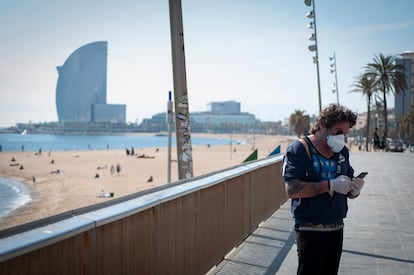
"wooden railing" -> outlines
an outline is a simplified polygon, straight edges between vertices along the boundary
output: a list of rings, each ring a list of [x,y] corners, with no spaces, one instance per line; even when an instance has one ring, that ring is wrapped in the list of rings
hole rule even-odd
[[[282,155],[243,164],[239,166],[168,186],[162,189],[128,198],[115,204],[68,216],[60,220],[19,231],[0,239],[0,274],[184,274],[204,274],[217,264],[227,253],[241,242],[264,220],[282,205],[286,200],[283,180],[281,175]]]

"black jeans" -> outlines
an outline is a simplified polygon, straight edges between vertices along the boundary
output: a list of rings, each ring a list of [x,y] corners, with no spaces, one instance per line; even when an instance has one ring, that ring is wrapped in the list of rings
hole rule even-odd
[[[298,256],[298,265],[297,274],[303,275],[307,274],[316,275],[334,275],[338,273],[339,264],[342,252],[343,240],[343,229],[325,232],[311,231],[296,231],[296,236]]]

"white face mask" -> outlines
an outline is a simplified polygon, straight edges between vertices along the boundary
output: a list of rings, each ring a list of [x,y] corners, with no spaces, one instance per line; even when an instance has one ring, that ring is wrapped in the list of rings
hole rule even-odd
[[[344,134],[339,134],[337,135],[328,135],[327,140],[327,145],[331,148],[333,152],[337,153],[341,151],[345,145],[345,138]]]

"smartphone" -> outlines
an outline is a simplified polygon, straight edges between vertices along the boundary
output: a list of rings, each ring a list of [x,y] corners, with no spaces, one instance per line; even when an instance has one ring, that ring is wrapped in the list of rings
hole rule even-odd
[[[361,173],[356,177],[359,178],[363,178],[369,173],[367,172],[363,172]]]

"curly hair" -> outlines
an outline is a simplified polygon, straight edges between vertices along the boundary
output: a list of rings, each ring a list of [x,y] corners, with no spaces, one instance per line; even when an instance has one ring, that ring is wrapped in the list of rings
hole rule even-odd
[[[318,118],[317,118],[315,126],[311,129],[310,133],[313,134],[317,132],[321,128],[321,124],[328,128],[328,129],[338,123],[345,122],[349,122],[351,128],[356,124],[357,114],[346,107],[338,104],[330,104],[329,106],[322,110]]]

